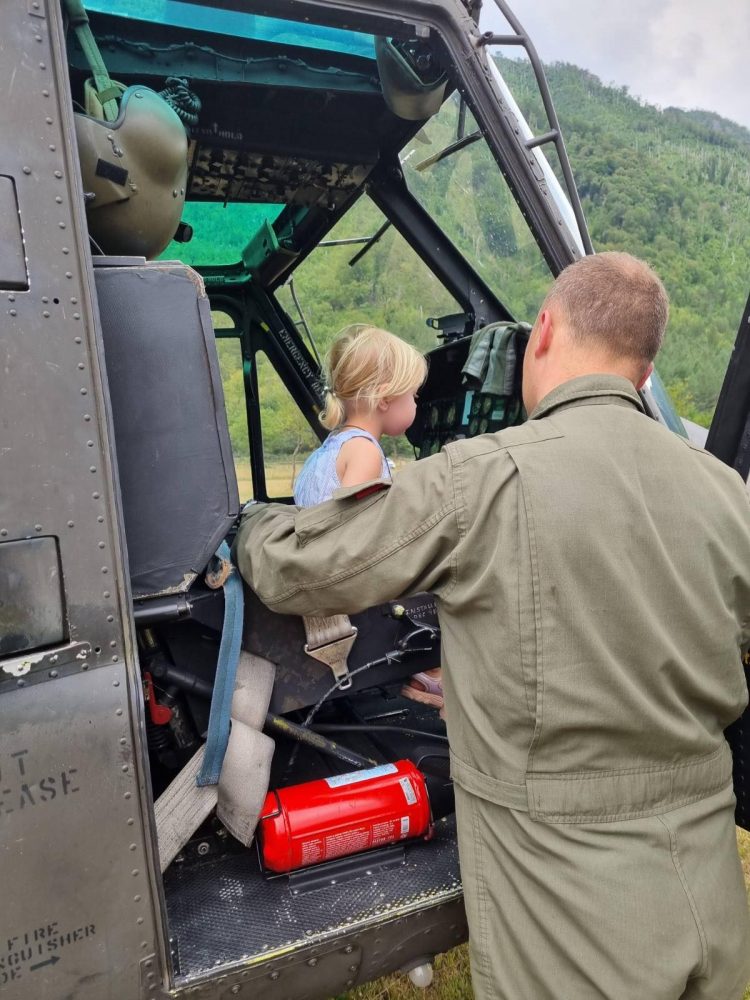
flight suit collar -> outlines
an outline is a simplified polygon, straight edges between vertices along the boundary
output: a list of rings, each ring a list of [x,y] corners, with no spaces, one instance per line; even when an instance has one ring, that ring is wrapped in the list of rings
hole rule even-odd
[[[631,382],[623,376],[604,374],[592,374],[573,378],[559,385],[545,396],[537,405],[528,418],[537,419],[548,415],[552,410],[569,405],[581,405],[592,399],[606,397],[613,397],[627,401],[644,412],[643,404],[638,393]]]

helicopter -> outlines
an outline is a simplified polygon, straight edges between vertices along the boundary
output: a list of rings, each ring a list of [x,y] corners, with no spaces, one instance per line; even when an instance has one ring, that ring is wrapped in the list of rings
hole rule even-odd
[[[333,996],[398,969],[423,982],[434,956],[467,939],[443,725],[436,713],[399,695],[406,677],[439,664],[440,629],[431,595],[401,598],[345,619],[342,633],[311,643],[300,619],[269,613],[247,589],[233,635],[225,623],[236,573],[214,553],[233,536],[242,501],[291,501],[290,462],[319,442],[324,385],[318,334],[366,311],[396,323],[430,358],[410,441],[417,461],[457,438],[499,430],[522,420],[519,364],[501,391],[463,372],[477,331],[512,328],[519,341],[547,282],[592,247],[555,109],[537,52],[505,0],[494,0],[510,27],[504,36],[479,29],[480,3],[460,0],[150,0],[28,1],[7,6],[1,48],[3,156],[0,189],[0,290],[3,358],[0,524],[0,799],[4,893],[0,985],[7,1000],[148,1000],[183,996],[310,1000]],[[255,724],[269,766],[262,792],[319,782],[335,788],[408,760],[425,773],[434,808],[421,834],[274,870],[252,830],[241,843],[214,787],[194,781],[211,738],[223,645],[232,646],[247,670],[272,679]],[[746,311],[706,447],[749,476]],[[491,53],[499,44],[517,46],[530,60],[550,127],[534,135]],[[656,375],[642,391],[645,411],[677,433],[688,434]],[[739,824],[748,826],[745,721],[733,728]],[[275,447],[287,449],[281,474]]]

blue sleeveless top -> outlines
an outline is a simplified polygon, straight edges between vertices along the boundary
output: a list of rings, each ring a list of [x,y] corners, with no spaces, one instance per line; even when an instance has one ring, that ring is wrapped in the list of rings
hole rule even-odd
[[[304,507],[312,506],[330,499],[334,491],[340,488],[341,484],[336,469],[336,463],[340,449],[344,443],[356,437],[364,437],[376,444],[381,453],[381,477],[391,479],[390,468],[378,440],[371,434],[357,427],[331,433],[321,445],[306,460],[295,482],[294,493],[294,501],[297,506]]]

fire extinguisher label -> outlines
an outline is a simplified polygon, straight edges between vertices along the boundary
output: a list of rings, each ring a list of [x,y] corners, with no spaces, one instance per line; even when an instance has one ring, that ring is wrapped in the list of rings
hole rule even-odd
[[[398,769],[394,764],[386,764],[380,766],[360,771],[329,777],[324,779],[330,788],[336,788],[357,783],[390,774],[397,773]]]
[[[306,865],[313,864],[320,861],[325,858],[324,846],[322,838],[315,838],[310,840],[302,842],[300,854],[300,858],[302,865]]]
[[[409,777],[404,776],[400,779],[399,783],[404,793],[407,804],[411,806],[417,802],[417,797]]]
[[[408,815],[400,818],[400,835],[403,839],[409,835],[410,823]]]
[[[367,826],[361,827],[332,834],[325,836],[325,859],[331,859],[367,849],[370,845],[370,834]]]

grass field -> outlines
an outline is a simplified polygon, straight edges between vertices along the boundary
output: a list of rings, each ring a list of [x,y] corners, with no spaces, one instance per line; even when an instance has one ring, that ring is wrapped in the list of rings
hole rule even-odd
[[[345,1000],[471,1000],[473,993],[471,987],[468,950],[465,945],[438,957],[435,963],[435,978],[432,986],[425,991],[413,987],[405,975],[390,976],[357,989],[346,995]],[[295,471],[291,463],[279,462],[267,465],[266,471],[269,496],[291,496]],[[738,841],[746,884],[750,895],[750,834],[738,830]],[[237,471],[241,499],[248,499],[252,495],[249,462],[237,462]],[[750,1000],[750,984],[743,999]],[[296,465],[296,473],[301,466],[301,462]]]
[[[288,497],[292,495],[294,478],[301,468],[302,461],[293,466],[290,462],[279,461],[266,463],[266,484],[269,497]],[[243,502],[251,498],[253,494],[251,475],[249,461],[236,459],[235,464],[240,498]]]

